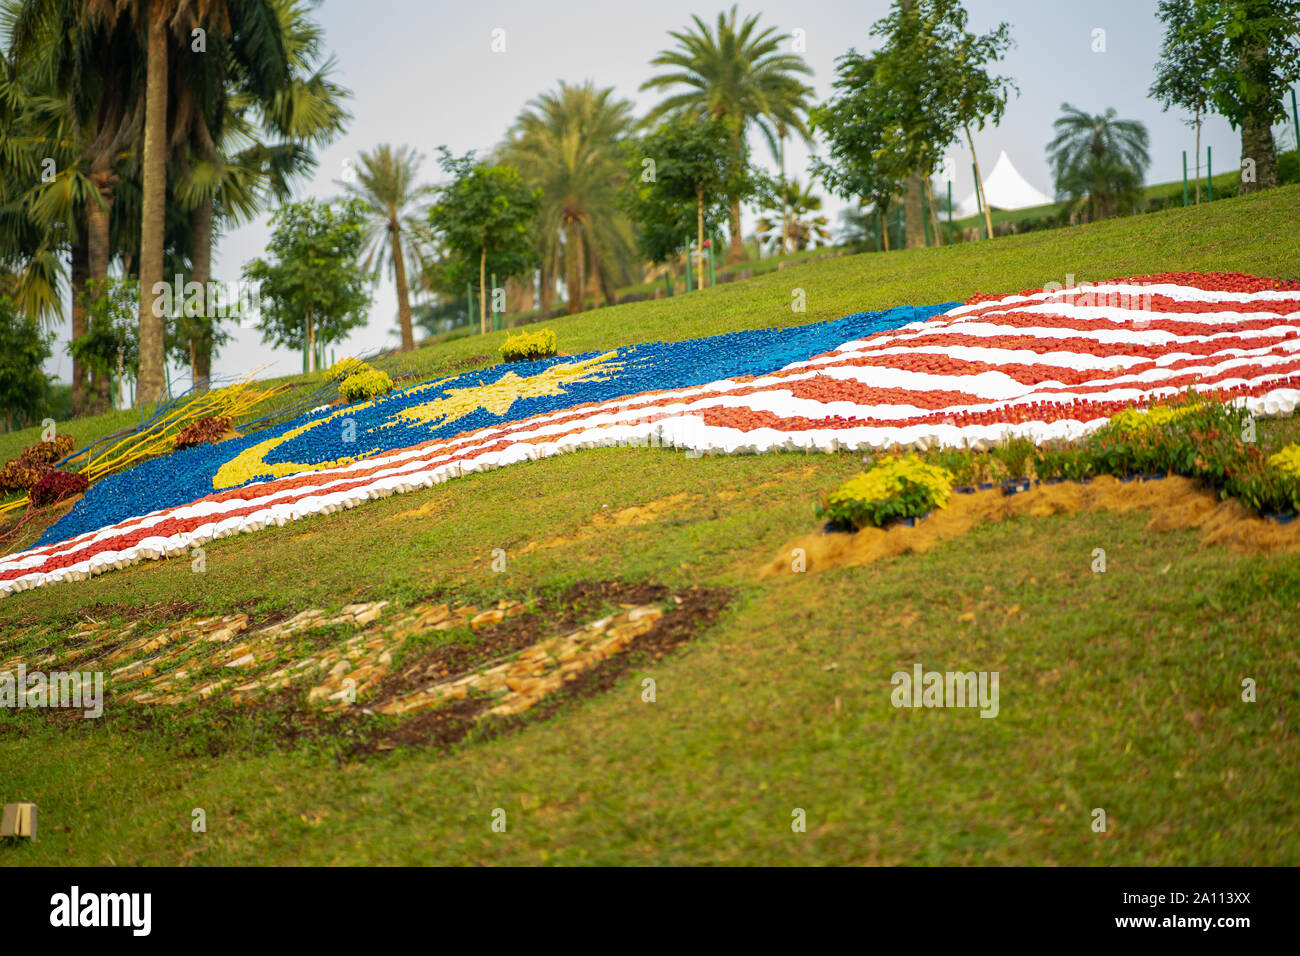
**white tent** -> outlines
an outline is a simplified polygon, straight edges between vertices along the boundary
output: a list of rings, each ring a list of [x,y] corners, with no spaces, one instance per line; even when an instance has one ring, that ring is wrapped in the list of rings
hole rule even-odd
[[[1028,182],[1015,168],[1004,149],[1000,154],[992,170],[983,180],[984,196],[991,209],[1014,210],[1053,203],[1053,199],[1043,194]],[[957,205],[956,216],[963,218],[977,214],[979,207],[973,190],[969,197]]]

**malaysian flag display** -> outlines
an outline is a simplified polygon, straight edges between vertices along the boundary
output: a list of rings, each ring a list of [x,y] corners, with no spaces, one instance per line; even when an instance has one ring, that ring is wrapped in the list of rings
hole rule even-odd
[[[915,444],[978,447],[1017,436],[1039,441],[1077,438],[1101,426],[1116,411],[1190,390],[1224,393],[1260,414],[1287,414],[1300,402],[1300,284],[1234,274],[1161,274],[1070,288],[1048,288],[922,308],[906,307],[806,326],[639,346],[487,370],[417,385],[372,401],[319,410],[273,429],[156,459],[99,483],[31,549],[0,559],[0,593],[90,576],[146,559],[182,554],[209,541],[426,487],[469,473],[596,446],[653,444],[694,454],[814,450],[863,450]]]

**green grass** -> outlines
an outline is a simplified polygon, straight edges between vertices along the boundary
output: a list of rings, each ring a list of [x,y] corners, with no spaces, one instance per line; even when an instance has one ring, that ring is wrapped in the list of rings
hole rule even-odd
[[[978,528],[962,539],[869,566],[760,579],[758,571],[798,536],[817,529],[812,504],[862,466],[856,454],[690,458],[658,448],[593,450],[513,467],[208,545],[205,574],[176,559],[0,599],[0,637],[37,623],[66,629],[87,618],[165,616],[165,601],[201,614],[242,610],[257,618],[378,598],[406,606],[431,596],[480,604],[556,592],[577,581],[605,579],[728,589],[734,597],[717,624],[670,657],[640,664],[610,690],[504,736],[475,735],[448,753],[416,748],[350,761],[326,743],[278,746],[267,716],[167,715],[148,728],[115,718],[76,724],[32,712],[0,713],[0,796],[40,806],[41,842],[0,846],[0,864],[442,863],[447,864],[719,863],[1300,864],[1300,749],[1289,719],[1300,703],[1299,557],[1242,555],[1201,546],[1194,532],[1148,532],[1142,513],[1027,518]],[[1164,269],[1235,270],[1294,277],[1300,257],[1293,217],[1300,187],[1086,227],[938,249],[837,258],[670,300],[627,305],[551,322],[565,352],[829,318],[853,311],[1037,286],[1073,272],[1080,281]],[[891,674],[920,662],[929,670],[999,670],[1001,715],[988,721],[972,710],[900,710],[890,706]],[[433,372],[494,349],[500,333],[424,349],[402,360]],[[592,518],[685,492],[688,497],[648,524],[617,526]],[[787,305],[792,286],[808,291],[809,313],[794,315]],[[657,703],[641,702],[641,678],[657,680]],[[208,833],[190,832],[192,809],[206,810]],[[1258,682],[1258,702],[1241,702],[1242,678]],[[1109,831],[1093,834],[1091,811],[1106,809]],[[1107,550],[1107,573],[1090,571],[1095,547]],[[807,833],[791,832],[793,809],[807,811]],[[507,550],[507,572],[492,572],[492,549]],[[494,808],[507,810],[507,833],[490,829]],[[1265,426],[1295,436],[1297,419]],[[436,501],[426,516],[404,514]]]

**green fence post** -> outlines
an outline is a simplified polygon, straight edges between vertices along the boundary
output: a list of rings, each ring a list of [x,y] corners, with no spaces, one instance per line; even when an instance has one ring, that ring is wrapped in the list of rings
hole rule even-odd
[[[1213,183],[1212,160],[1212,147],[1207,146],[1207,184],[1208,196],[1207,201],[1213,202]]]
[[[495,308],[495,291],[497,287],[497,278],[495,274],[491,274],[491,288],[492,292],[490,309],[492,309],[492,329],[495,331],[500,331],[502,318]]]
[[[904,221],[903,206],[900,204],[897,209],[896,219],[897,223],[897,241],[895,245],[896,250],[904,247]]]
[[[948,222],[948,244],[953,245],[953,217],[952,194],[952,182],[948,179],[947,186]]]
[[[690,292],[694,291],[692,263],[692,256],[689,241],[686,246],[686,292]]]
[[[711,288],[716,285],[715,274],[715,249],[717,244],[715,237],[710,236],[708,240],[709,246],[709,284]]]
[[[873,218],[873,234],[875,249],[876,253],[881,251],[881,236],[883,217],[879,211],[875,211]]]
[[[1187,157],[1185,149],[1182,153],[1183,169],[1183,205],[1185,208],[1188,204]]]
[[[472,287],[472,283],[467,282],[467,314],[470,331],[470,334],[473,334],[474,324],[474,308]]]

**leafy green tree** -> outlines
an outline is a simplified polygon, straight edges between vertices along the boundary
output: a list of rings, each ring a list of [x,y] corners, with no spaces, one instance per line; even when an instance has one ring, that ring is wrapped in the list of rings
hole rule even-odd
[[[968,16],[959,0],[895,0],[887,16],[873,24],[872,32],[884,38],[884,45],[869,57],[852,50],[838,59],[834,98],[812,111],[812,122],[828,139],[830,162],[816,161],[813,171],[841,196],[861,196],[884,215],[897,195],[906,195],[908,246],[924,243],[923,206],[928,200],[931,216],[938,216],[930,181],[946,149],[964,133],[973,156],[975,152],[971,128],[999,122],[1015,84],[1008,77],[989,74],[989,65],[1001,59],[1012,44],[1006,22],[980,36],[967,30]]]
[[[1207,79],[1215,111],[1241,131],[1243,165],[1249,160],[1255,176],[1248,176],[1244,168],[1241,189],[1245,193],[1278,186],[1277,162],[1271,127],[1286,118],[1285,94],[1300,78],[1300,0],[1218,0],[1195,7],[1199,19],[1194,31],[1222,39],[1223,46]]]
[[[357,265],[368,238],[369,211],[358,199],[347,200],[338,206],[309,199],[302,202],[285,204],[272,216],[272,236],[268,246],[271,260],[257,259],[244,266],[244,279],[258,284],[263,342],[308,351],[311,370],[316,368],[316,345],[340,342],[352,329],[365,324],[371,300],[370,279]]]
[[[209,0],[194,4],[186,0],[85,0],[80,9],[71,10],[77,19],[111,29],[122,23],[134,29],[144,56],[144,101],[140,175],[141,186],[139,275],[142,291],[139,312],[141,362],[137,393],[141,402],[155,402],[164,388],[165,339],[162,318],[155,312],[155,290],[164,280],[169,145],[176,120],[175,104],[169,104],[169,66],[179,57],[207,55],[196,47],[195,29],[205,30],[204,36],[229,37],[231,54],[240,57],[249,83],[265,96],[286,83],[287,65],[280,23],[270,0]]]
[[[537,249],[531,235],[542,197],[540,190],[528,186],[517,169],[511,166],[491,165],[475,159],[473,151],[458,159],[441,146],[440,166],[452,179],[436,189],[434,202],[427,212],[430,229],[450,255],[450,262],[441,267],[442,285],[452,287],[470,279],[472,267],[477,266],[480,307],[480,332],[487,332],[487,275],[492,274],[502,279],[531,273],[537,262]]]
[[[244,58],[234,54],[229,37],[211,35],[205,55],[179,57],[170,73],[177,116],[169,164],[174,170],[172,189],[174,202],[186,211],[191,268],[189,278],[205,290],[210,279],[213,245],[223,230],[251,220],[267,207],[290,199],[294,180],[316,169],[315,150],[330,143],[350,117],[342,102],[351,94],[333,80],[334,61],[325,54],[323,28],[311,18],[311,6],[301,0],[270,0],[279,24],[288,69],[283,85],[261,85],[248,72]],[[191,368],[191,378],[197,390],[206,389],[214,353],[231,337],[219,328],[224,315],[186,309],[172,326],[167,348]]]
[[[7,297],[0,297],[0,409],[4,415],[6,431],[33,419],[44,404],[49,385],[42,368],[43,362],[51,356],[48,333],[43,330],[37,316],[21,314]]]
[[[780,207],[781,216],[764,216],[758,220],[755,231],[761,241],[768,241],[773,251],[793,250],[800,251],[813,247],[828,245],[831,240],[827,216],[819,214],[823,205],[821,197],[813,194],[810,187],[805,189],[796,178],[783,185],[784,200]]]
[[[363,268],[367,271],[381,269],[386,262],[392,273],[397,290],[402,349],[408,350],[414,347],[408,276],[418,277],[422,267],[419,238],[425,211],[423,204],[432,191],[430,186],[417,182],[422,156],[404,145],[395,150],[388,144],[382,144],[369,153],[362,152],[354,178],[343,182],[346,194],[362,201],[369,214],[369,233]]]
[[[729,120],[728,137],[732,147],[733,172],[740,174],[748,156],[743,144],[751,123],[759,129],[775,156],[784,161],[784,139],[792,131],[810,144],[805,118],[812,89],[798,77],[813,73],[801,56],[780,49],[791,37],[771,27],[759,30],[757,13],[738,24],[736,5],[727,13],[719,13],[713,30],[699,16],[693,16],[694,30],[669,31],[677,46],[656,56],[650,63],[671,70],[642,83],[641,90],[681,89],[657,105],[647,117],[648,122],[685,110],[700,116]],[[729,263],[745,259],[740,212],[743,193],[731,193]],[[743,176],[737,175],[732,182],[743,183]]]
[[[1223,46],[1222,38],[1204,28],[1209,19],[1207,10],[1213,0],[1160,0],[1157,15],[1166,28],[1159,61],[1156,65],[1156,78],[1148,92],[1166,111],[1174,106],[1194,114],[1190,123],[1195,127],[1195,199],[1199,204],[1201,191],[1200,160],[1201,133],[1204,117],[1210,106],[1211,94],[1207,84],[1209,76],[1218,68]]]
[[[569,313],[574,313],[583,308],[588,275],[594,277],[607,303],[613,303],[617,288],[632,279],[635,255],[635,236],[619,201],[626,182],[622,148],[633,127],[631,102],[614,98],[613,88],[599,89],[589,81],[581,85],[560,84],[558,90],[538,96],[519,116],[501,153],[502,161],[519,169],[526,182],[542,192],[535,233],[540,263],[541,311],[548,315],[557,271],[564,275]]]
[[[1104,114],[1092,115],[1079,110],[1067,103],[1062,105],[1063,115],[1053,123],[1057,136],[1046,146],[1058,196],[1078,202],[1086,199],[1088,219],[1093,221],[1122,213],[1133,212],[1140,200],[1145,171],[1150,162],[1148,153],[1149,135],[1141,121],[1119,119],[1115,108],[1108,108]]]
[[[139,284],[133,277],[110,277],[102,281],[90,280],[86,286],[84,309],[87,330],[68,344],[69,355],[105,380],[116,378],[118,393],[114,398],[116,407],[125,407],[125,382],[128,377],[134,379],[138,375],[139,355],[138,322]]]
[[[758,180],[747,169],[747,162],[735,164],[735,147],[729,136],[730,122],[724,117],[699,117],[690,113],[680,113],[667,119],[637,143],[629,145],[626,159],[631,189],[626,198],[629,213],[638,230],[638,242],[643,253],[655,263],[669,260],[693,230],[696,234],[701,288],[704,276],[704,236],[711,234],[727,219],[730,198],[758,194]],[[742,142],[742,157],[746,148]]]
[[[902,193],[911,170],[903,139],[895,135],[887,104],[889,89],[876,79],[880,63],[876,56],[866,57],[852,49],[837,59],[837,77],[832,86],[837,94],[811,111],[812,127],[823,132],[827,141],[828,160],[814,158],[812,170],[832,191],[846,199],[858,197],[880,216],[887,216],[894,199]],[[889,248],[886,232],[885,250]]]

